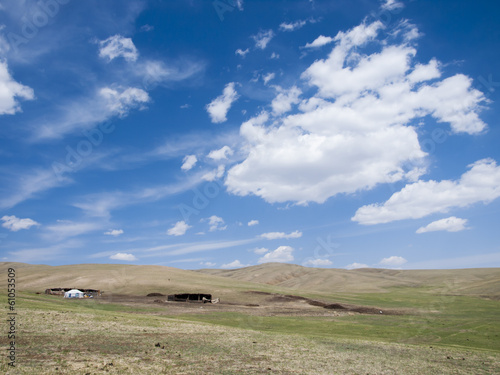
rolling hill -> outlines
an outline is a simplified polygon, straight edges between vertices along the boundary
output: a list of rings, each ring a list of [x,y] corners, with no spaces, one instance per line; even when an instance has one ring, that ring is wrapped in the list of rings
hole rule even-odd
[[[500,297],[500,268],[467,269],[453,270],[413,270],[359,269],[353,270],[310,268],[291,264],[277,263],[270,263],[233,270],[208,269],[193,271],[183,270],[171,267],[147,265],[85,264],[58,266],[36,265],[0,262],[0,272],[5,274],[8,267],[16,268],[17,289],[25,291],[42,292],[47,288],[64,287],[73,287],[99,289],[107,292],[123,294],[142,295],[153,292],[169,293],[190,292],[206,292],[223,296],[235,296],[250,290],[258,290],[285,293],[315,293],[327,295],[335,293],[377,293],[386,292],[399,287],[405,288],[412,287],[424,288],[430,292],[440,293]]]
[[[298,265],[279,263],[267,263],[261,265],[231,270],[205,269],[198,271],[201,273],[230,278],[233,280],[251,282],[304,291],[326,293],[361,293],[384,292],[396,287],[423,287],[435,292],[452,294],[500,296],[500,268],[463,269],[449,270],[399,270],[364,268],[352,270],[316,268],[303,267]]]

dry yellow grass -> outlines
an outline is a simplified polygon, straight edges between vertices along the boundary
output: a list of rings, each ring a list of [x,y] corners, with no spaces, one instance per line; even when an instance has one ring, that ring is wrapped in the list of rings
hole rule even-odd
[[[324,292],[371,293],[384,292],[393,287],[427,287],[439,292],[444,288],[449,289],[448,285],[453,284],[453,291],[458,294],[500,296],[500,268],[465,269],[451,270],[399,270],[377,269],[372,268],[351,270],[312,268],[289,264],[275,263],[269,263],[261,265],[232,270],[218,270],[208,269],[200,270],[202,273],[230,278],[234,280],[258,283],[305,291]]]
[[[211,270],[189,271],[177,269],[172,267],[101,264],[85,264],[61,266],[31,265],[20,263],[0,263],[0,273],[5,274],[8,267],[16,267],[18,288],[28,291],[42,291],[51,287],[69,287],[92,288],[118,293],[138,294],[142,295],[152,292],[170,293],[203,291],[225,297],[242,290],[252,290],[261,285],[260,289],[271,288],[276,290],[326,293],[373,293],[384,292],[394,287],[425,287],[432,291],[471,295],[484,295],[500,297],[500,268],[449,270],[400,270],[366,269],[351,270],[310,268],[291,264],[271,263],[234,270]]]

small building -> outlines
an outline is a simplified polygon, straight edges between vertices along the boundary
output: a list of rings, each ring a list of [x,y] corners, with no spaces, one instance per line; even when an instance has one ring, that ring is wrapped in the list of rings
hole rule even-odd
[[[86,296],[90,298],[100,297],[103,292],[100,290],[93,289],[71,288],[50,288],[45,290],[45,294],[52,295],[57,295],[64,296],[66,292],[76,289],[84,293],[84,297]]]
[[[84,298],[84,293],[81,291],[77,289],[73,289],[64,293],[64,298]]]
[[[187,302],[210,302],[212,298],[212,294],[194,293],[185,293],[181,294],[178,294],[168,295],[167,299],[168,301]]]

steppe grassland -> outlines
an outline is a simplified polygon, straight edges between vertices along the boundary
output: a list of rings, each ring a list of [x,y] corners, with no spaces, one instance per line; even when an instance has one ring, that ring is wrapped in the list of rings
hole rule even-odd
[[[66,301],[60,298],[21,292],[18,298],[19,345],[18,367],[12,372],[3,361],[0,371],[11,374],[84,374],[88,373],[133,374],[246,374],[367,374],[472,374],[488,374],[500,372],[499,352],[467,348],[437,347],[433,345],[408,345],[373,340],[349,339],[342,333],[338,338],[334,331],[319,336],[318,331],[307,332],[308,326],[300,325],[300,320],[294,321],[279,317],[271,321],[225,313],[212,315],[190,315],[189,319],[212,319],[211,323],[186,320],[186,317],[170,317],[163,315],[165,308],[159,307],[132,308],[114,304],[102,304],[98,301]],[[326,321],[317,321],[316,325],[324,325]],[[6,345],[6,339],[2,336],[2,345]],[[352,327],[360,323],[351,322]]]

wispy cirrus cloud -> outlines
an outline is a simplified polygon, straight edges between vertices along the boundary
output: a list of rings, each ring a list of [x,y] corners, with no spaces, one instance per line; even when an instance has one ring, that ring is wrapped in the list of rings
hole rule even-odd
[[[37,169],[20,172],[16,171],[11,173],[6,176],[7,183],[0,199],[0,207],[5,208],[11,208],[24,201],[30,199],[40,196],[42,192],[57,187],[69,184],[72,180],[64,176],[58,177],[51,168],[47,169],[38,168]]]
[[[13,251],[9,251],[7,257],[8,261],[28,263],[34,263],[51,261],[55,260],[59,260],[66,256],[74,254],[75,249],[82,247],[82,241],[72,240],[67,241],[46,247],[26,247]],[[74,259],[73,255],[72,259]]]
[[[180,182],[170,184],[151,187],[146,187],[132,191],[119,191],[99,193],[84,196],[79,199],[72,205],[83,210],[86,215],[93,217],[101,217],[106,218],[110,217],[111,213],[115,209],[143,203],[154,202],[169,196],[177,194],[190,189],[197,185],[201,180],[201,174],[195,174]]]
[[[44,232],[42,236],[46,239],[55,240],[61,240],[73,237],[75,237],[92,232],[102,230],[102,223],[94,222],[76,222],[64,220],[59,220],[56,224],[50,225],[46,225],[44,228]]]
[[[93,94],[68,101],[63,105],[50,121],[38,123],[34,130],[33,141],[40,141],[54,139],[60,139],[66,135],[79,131],[87,130],[114,117],[126,117],[130,111],[137,109],[141,110],[146,108],[145,106],[150,100],[148,93],[141,88],[133,87],[100,87]]]
[[[248,244],[259,240],[255,238],[251,238],[249,239],[234,240],[226,241],[227,240],[219,241],[193,242],[164,245],[146,248],[134,249],[135,252],[140,252],[144,253],[143,257],[150,256],[168,256],[181,255],[199,252],[209,251],[234,247]]]

